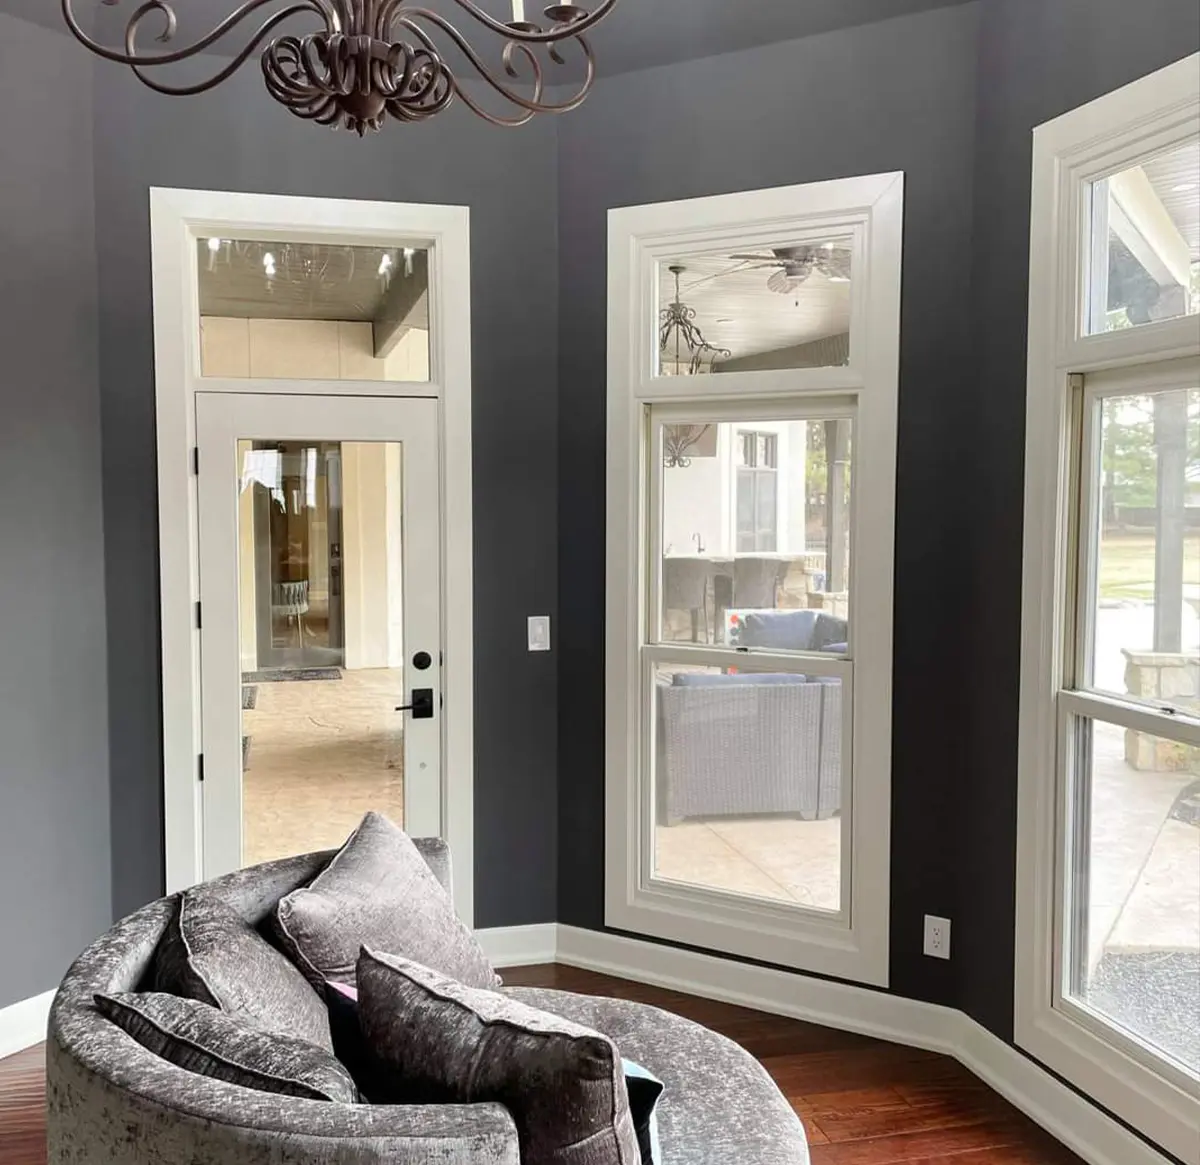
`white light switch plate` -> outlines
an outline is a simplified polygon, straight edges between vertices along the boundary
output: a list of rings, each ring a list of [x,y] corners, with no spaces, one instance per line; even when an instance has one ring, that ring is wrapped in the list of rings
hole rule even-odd
[[[550,635],[550,616],[529,616],[528,621],[528,651],[533,652],[551,651]]]

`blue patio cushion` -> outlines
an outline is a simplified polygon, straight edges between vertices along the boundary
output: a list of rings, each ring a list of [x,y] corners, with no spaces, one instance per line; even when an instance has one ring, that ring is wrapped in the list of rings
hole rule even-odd
[[[743,618],[738,638],[738,646],[802,651],[821,650],[830,644],[846,642],[847,636],[847,624],[845,620],[818,610],[802,609],[749,612]]]

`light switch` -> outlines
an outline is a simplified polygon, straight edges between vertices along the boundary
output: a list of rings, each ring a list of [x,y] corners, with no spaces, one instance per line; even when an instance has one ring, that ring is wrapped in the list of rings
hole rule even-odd
[[[528,651],[533,652],[551,651],[550,635],[550,616],[529,616],[528,621]]]

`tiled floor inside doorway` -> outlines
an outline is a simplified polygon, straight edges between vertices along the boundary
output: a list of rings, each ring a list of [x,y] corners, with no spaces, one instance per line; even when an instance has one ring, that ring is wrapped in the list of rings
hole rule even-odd
[[[246,737],[243,791],[243,860],[248,865],[285,856],[340,846],[368,810],[381,811],[402,825],[404,808],[403,751],[403,714],[394,711],[405,693],[402,670],[382,669],[342,670],[338,679],[254,683],[253,707],[243,709],[243,732]]]

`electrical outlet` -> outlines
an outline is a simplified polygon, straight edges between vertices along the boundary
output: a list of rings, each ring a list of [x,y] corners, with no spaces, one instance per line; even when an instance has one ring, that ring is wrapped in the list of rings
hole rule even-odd
[[[924,944],[923,951],[926,956],[948,960],[950,959],[951,926],[951,919],[930,915],[926,915],[924,919]]]
[[[551,650],[550,632],[550,616],[529,616],[528,621],[528,651],[533,652],[543,652]]]

